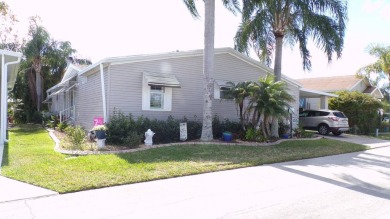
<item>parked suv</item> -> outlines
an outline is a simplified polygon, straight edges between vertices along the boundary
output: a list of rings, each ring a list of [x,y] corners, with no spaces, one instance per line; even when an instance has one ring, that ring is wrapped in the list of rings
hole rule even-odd
[[[345,113],[335,110],[303,110],[299,115],[299,121],[303,128],[313,130],[318,130],[319,134],[324,135],[328,135],[330,131],[335,135],[340,135],[344,132],[349,130],[348,118],[343,114]]]

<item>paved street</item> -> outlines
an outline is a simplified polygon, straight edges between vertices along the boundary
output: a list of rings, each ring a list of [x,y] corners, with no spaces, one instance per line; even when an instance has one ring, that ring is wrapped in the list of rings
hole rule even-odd
[[[375,149],[355,153],[269,165],[184,177],[149,182],[54,196],[25,200],[0,203],[0,218],[176,218],[390,218],[390,147],[382,147]]]

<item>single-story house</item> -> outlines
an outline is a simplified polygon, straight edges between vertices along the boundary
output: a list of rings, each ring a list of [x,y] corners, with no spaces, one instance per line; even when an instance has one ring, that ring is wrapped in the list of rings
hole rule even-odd
[[[7,114],[8,112],[7,110],[8,92],[13,89],[16,80],[18,67],[21,60],[22,55],[21,53],[13,52],[5,50],[0,50],[1,62],[1,67],[0,65],[1,70],[0,87],[1,105],[0,118],[0,167],[1,163],[3,154],[4,143],[7,141],[6,136],[6,132],[8,124]]]
[[[102,118],[106,123],[116,110],[127,114],[131,113],[135,117],[142,116],[165,120],[171,115],[179,119],[185,117],[191,120],[202,119],[203,105],[203,50],[195,50],[193,51],[179,51],[160,54],[142,55],[107,58],[82,69],[70,64],[60,83],[47,90],[47,98],[45,102],[49,104],[50,111],[61,115],[61,119],[88,129],[92,127],[96,118]],[[273,74],[273,70],[257,61],[231,48],[216,48],[215,53],[215,60],[213,114],[217,115],[222,119],[238,120],[237,110],[233,100],[223,100],[223,92],[230,82],[255,81],[269,73]],[[299,98],[301,85],[295,80],[283,75],[282,80],[286,82],[290,93],[296,101],[290,104],[295,110],[294,121],[298,121]],[[328,95],[322,92],[312,93],[303,90],[306,94],[317,95]]]
[[[367,77],[360,78],[355,75],[345,75],[343,76],[323,77],[313,78],[309,78],[295,79],[302,85],[302,89],[309,89],[316,90],[322,92],[329,93],[333,93],[344,90],[349,91],[356,91],[370,95],[378,99],[382,99],[384,97],[380,89],[372,85],[372,84]],[[317,98],[300,98],[300,109],[320,109],[327,108],[327,101],[323,102]]]

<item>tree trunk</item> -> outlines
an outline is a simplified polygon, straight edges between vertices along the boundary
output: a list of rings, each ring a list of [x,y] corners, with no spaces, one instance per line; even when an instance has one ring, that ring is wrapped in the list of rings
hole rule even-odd
[[[282,57],[283,39],[283,35],[275,33],[276,42],[275,55],[274,70],[275,82],[280,81],[281,81],[282,67]],[[271,132],[271,136],[279,138],[278,129],[278,118],[275,118],[275,116],[272,120]]]
[[[204,44],[203,71],[203,79],[204,95],[203,118],[203,122],[201,140],[204,141],[209,141],[213,139],[212,124],[212,105],[214,82],[213,83],[214,63],[214,42],[215,20],[215,0],[205,0],[205,21]]]
[[[43,100],[42,101],[43,95],[42,97],[43,89],[42,82],[42,78],[41,74],[42,64],[39,57],[34,62],[33,64],[36,75],[36,89],[37,99],[36,97],[37,103],[37,111],[40,112],[41,108],[41,104]]]

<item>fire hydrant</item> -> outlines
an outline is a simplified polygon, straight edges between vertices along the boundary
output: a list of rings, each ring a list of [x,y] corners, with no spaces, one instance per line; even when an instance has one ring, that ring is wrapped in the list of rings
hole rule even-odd
[[[152,129],[148,129],[146,133],[145,131],[145,139],[144,141],[146,146],[151,146],[153,144],[153,140],[152,139],[155,133],[152,131],[150,130]]]

